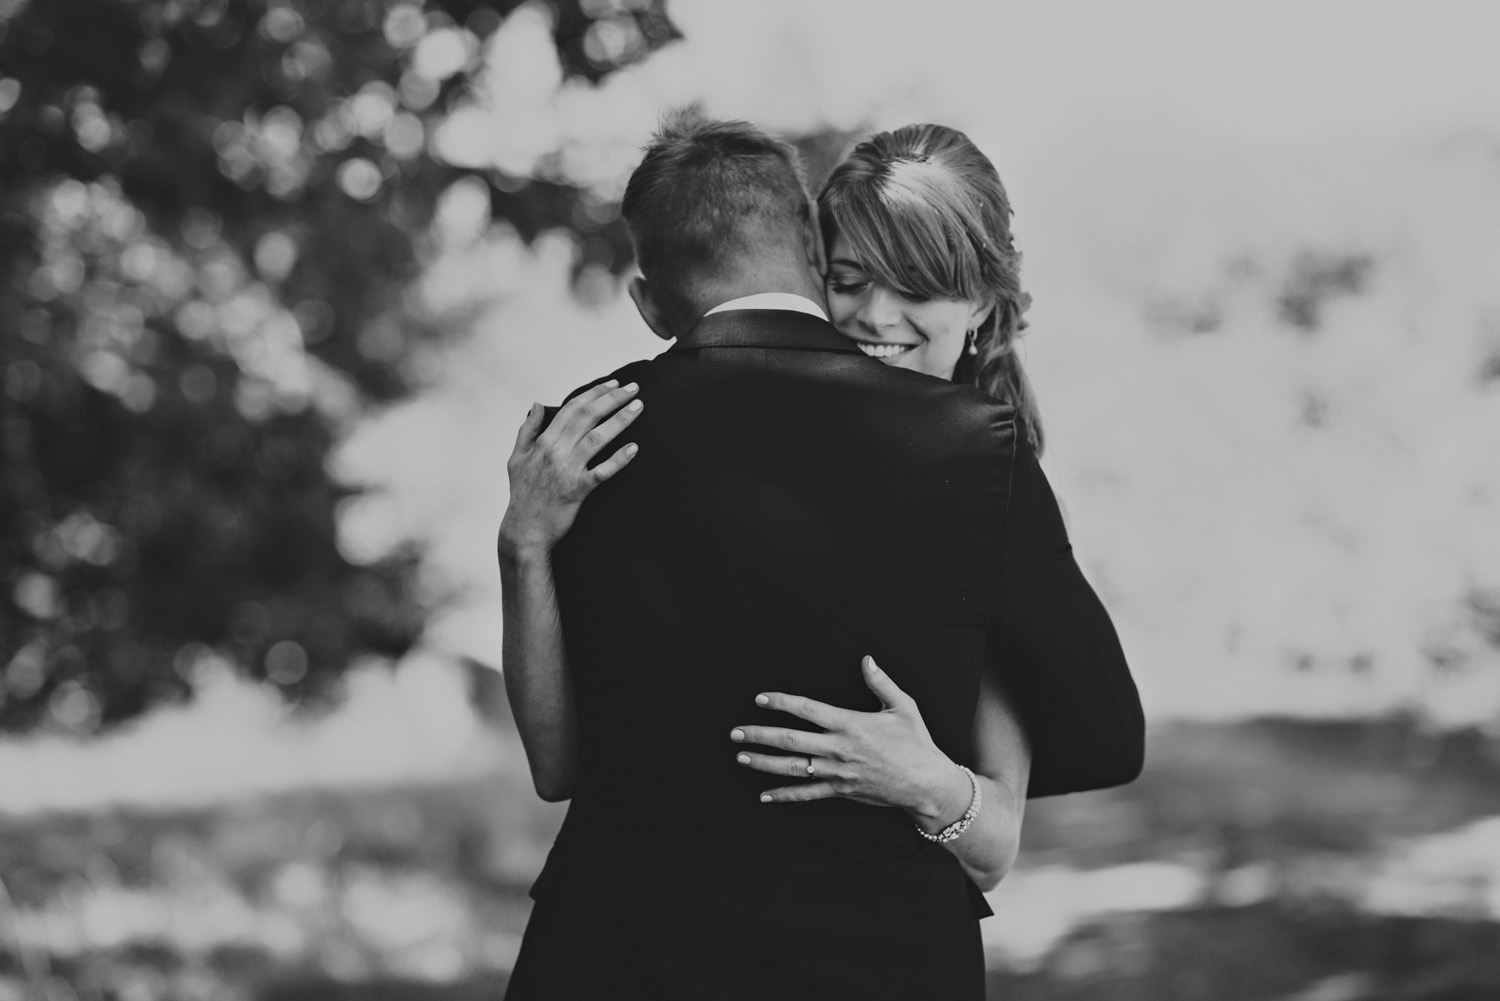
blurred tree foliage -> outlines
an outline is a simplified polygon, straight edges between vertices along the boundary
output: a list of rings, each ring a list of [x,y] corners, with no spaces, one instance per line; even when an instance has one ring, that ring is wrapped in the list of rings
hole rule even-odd
[[[483,44],[518,4],[446,0],[0,0],[0,650],[0,729],[60,726],[84,733],[186,695],[205,663],[229,663],[301,702],[326,696],[343,669],[363,656],[397,657],[417,639],[425,615],[411,551],[361,565],[338,550],[335,511],[352,491],[328,474],[328,452],[351,416],[412,390],[441,331],[406,292],[432,247],[428,231],[442,194],[457,182],[488,187],[492,212],[528,238],[555,226],[578,233],[584,253],[617,268],[630,258],[623,228],[556,170],[523,177],[443,163],[427,141],[436,125],[480,80]],[[594,82],[676,37],[659,0],[555,0],[545,5],[565,76]]]

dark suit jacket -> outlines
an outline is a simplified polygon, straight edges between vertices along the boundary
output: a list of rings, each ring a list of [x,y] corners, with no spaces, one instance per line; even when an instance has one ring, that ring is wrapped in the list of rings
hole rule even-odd
[[[797,724],[753,704],[756,693],[778,689],[865,711],[880,708],[860,678],[859,658],[868,652],[915,699],[937,744],[955,760],[967,760],[981,670],[997,670],[1022,711],[1035,749],[1034,790],[1054,793],[1127,781],[1140,768],[1140,706],[1108,618],[1073,564],[1055,502],[1030,452],[1018,442],[1013,411],[976,391],[874,362],[818,318],[787,311],[749,310],[706,316],[690,337],[655,359],[624,367],[614,377],[639,382],[646,409],[626,437],[642,445],[631,467],[591,496],[553,557],[580,730],[577,782],[569,815],[533,895],[537,901],[512,980],[510,998],[842,998],[983,997],[978,918],[989,911],[949,851],[920,839],[905,813],[839,800],[787,805],[759,804],[758,792],[786,781],[736,765],[728,731],[739,723]]]

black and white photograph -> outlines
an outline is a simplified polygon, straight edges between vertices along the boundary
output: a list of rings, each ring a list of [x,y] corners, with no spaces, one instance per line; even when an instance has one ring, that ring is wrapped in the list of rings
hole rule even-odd
[[[1494,1001],[1500,977],[1500,6],[1486,0],[1265,2],[957,0],[0,0],[0,1001]]]

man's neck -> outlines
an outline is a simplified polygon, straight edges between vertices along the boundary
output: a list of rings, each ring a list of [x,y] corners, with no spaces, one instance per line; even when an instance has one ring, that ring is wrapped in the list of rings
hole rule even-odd
[[[804,278],[800,276],[765,277],[759,276],[750,276],[743,280],[715,285],[713,298],[718,300],[712,305],[738,298],[764,293],[783,293],[804,296],[821,306],[826,306],[823,287],[812,280],[810,274]]]

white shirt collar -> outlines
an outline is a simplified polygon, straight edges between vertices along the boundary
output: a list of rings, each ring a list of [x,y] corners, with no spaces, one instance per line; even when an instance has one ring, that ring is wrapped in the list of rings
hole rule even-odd
[[[707,311],[706,315],[733,310],[756,309],[772,309],[796,311],[816,316],[827,321],[827,315],[820,305],[805,297],[797,294],[781,292],[767,292],[737,298],[721,304]]]

